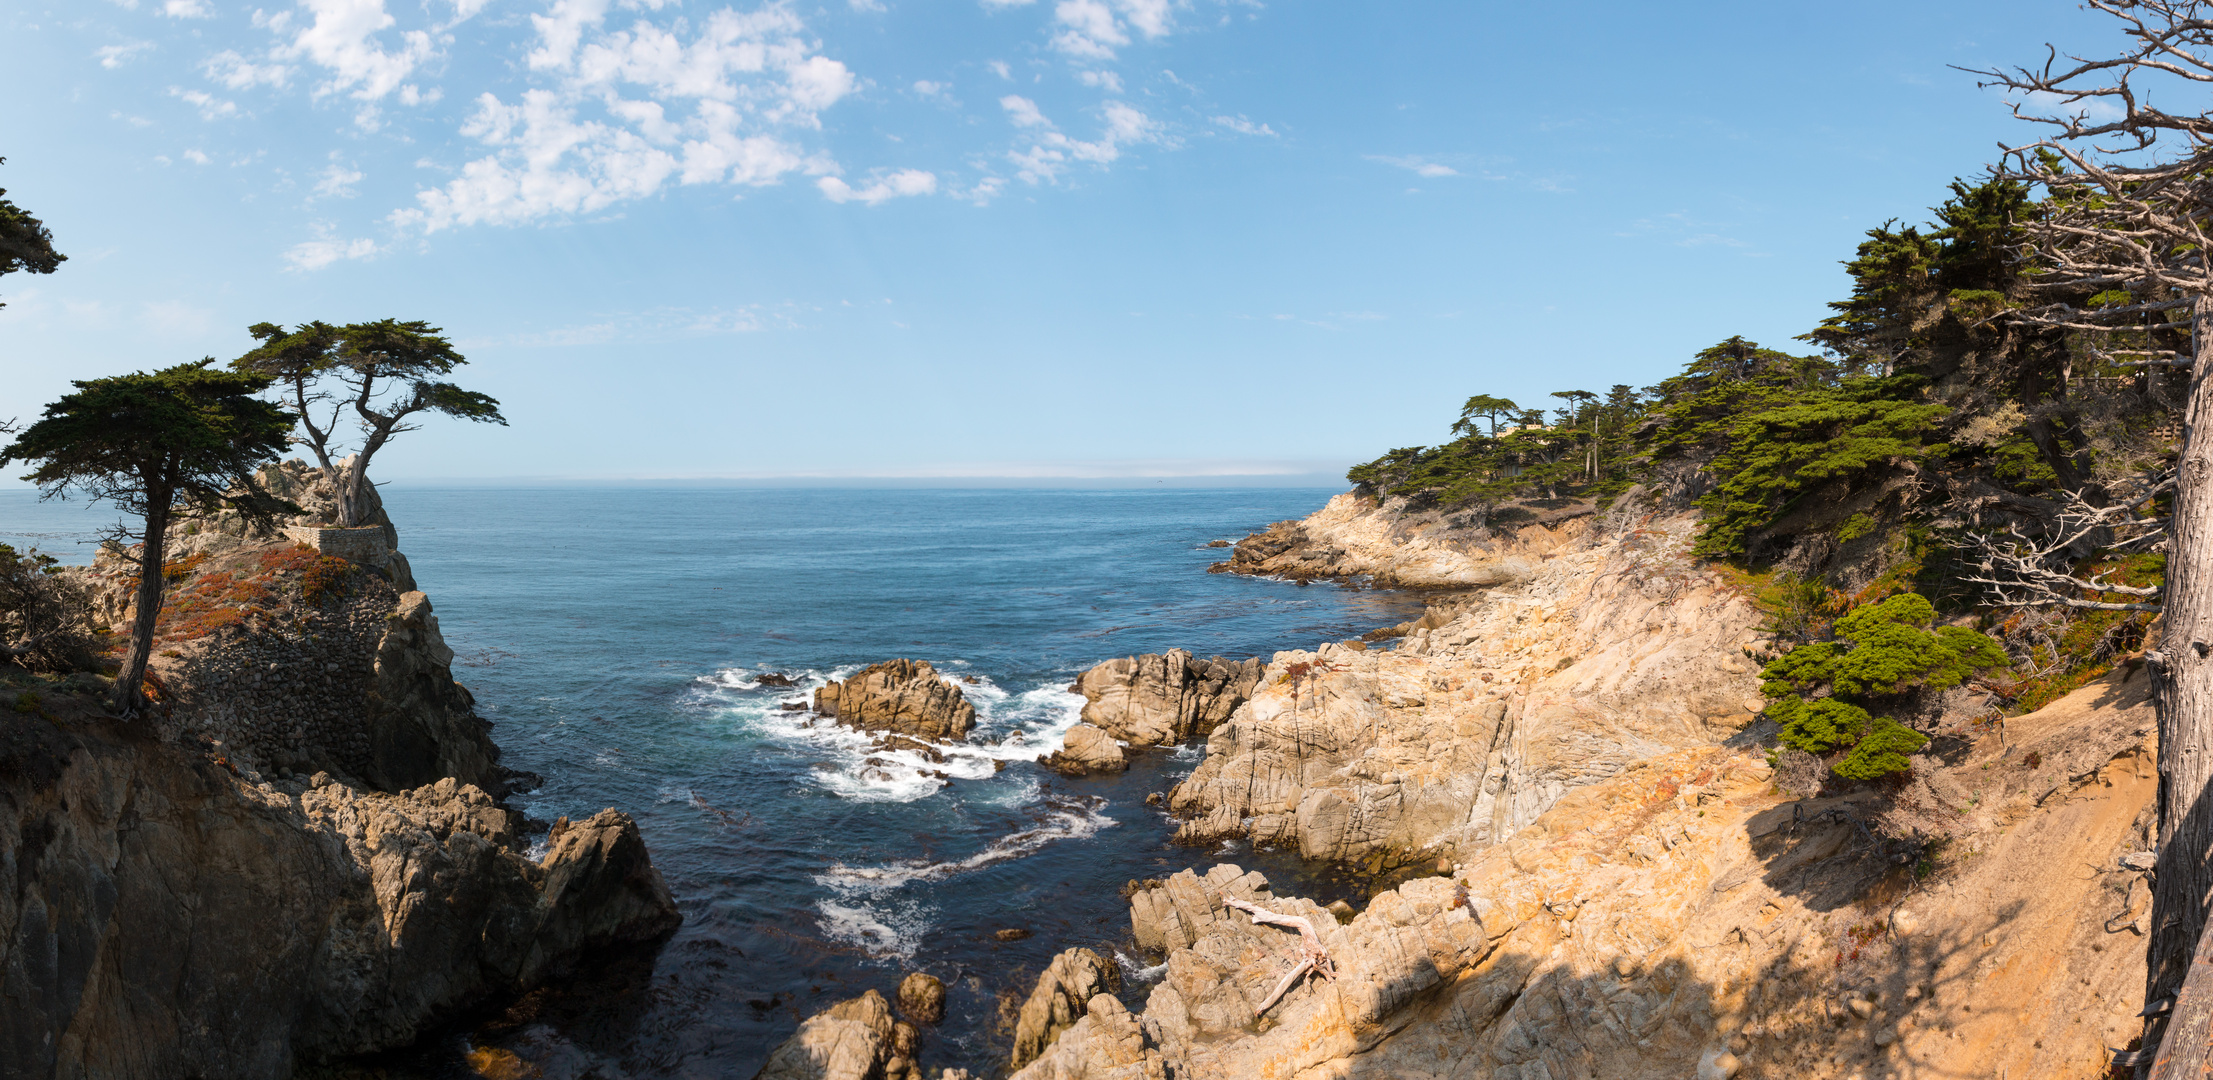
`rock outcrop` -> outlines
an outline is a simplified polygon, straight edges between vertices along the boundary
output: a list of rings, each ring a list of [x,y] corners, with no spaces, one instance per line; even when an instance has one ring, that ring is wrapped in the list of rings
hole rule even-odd
[[[944,983],[936,977],[922,972],[908,973],[897,989],[897,1001],[899,1012],[908,1020],[918,1025],[936,1025],[944,1019],[947,995]]]
[[[1398,497],[1381,501],[1350,492],[1333,497],[1323,509],[1302,520],[1279,522],[1236,543],[1229,560],[1210,566],[1210,571],[1304,579],[1361,579],[1380,585],[1414,588],[1462,588],[1495,586],[1528,580],[1536,573],[1546,555],[1580,535],[1596,510],[1590,502],[1565,502],[1551,510],[1518,509],[1511,520],[1486,521],[1481,510],[1415,510]]]
[[[1345,860],[1397,857],[1421,849],[1466,858],[1524,828],[1571,789],[1603,780],[1660,753],[1718,742],[1749,722],[1763,703],[1747,648],[1762,641],[1760,613],[1739,591],[1686,554],[1697,519],[1682,515],[1613,516],[1591,524],[1538,561],[1521,584],[1494,589],[1467,601],[1435,629],[1418,623],[1393,650],[1370,650],[1360,643],[1276,654],[1248,701],[1209,737],[1202,765],[1170,794],[1169,807],[1184,820],[1178,840],[1195,844],[1247,836],[1256,844],[1293,846],[1306,857]]]
[[[461,1009],[528,990],[611,948],[654,940],[676,926],[679,916],[629,817],[611,810],[561,830],[542,860],[526,858],[518,818],[478,788],[450,779],[396,794],[361,791],[320,776],[307,783],[252,783],[203,753],[153,737],[143,726],[101,720],[96,697],[47,694],[39,714],[11,713],[0,730],[0,986],[0,1076],[289,1078],[298,1063],[405,1046]]]
[[[1798,1078],[2001,1075],[2080,1080],[2106,1076],[2109,1051],[2135,1034],[2144,974],[2145,881],[2124,859],[2146,843],[2156,794],[2144,676],[2087,687],[2035,714],[2008,721],[2008,733],[1914,765],[1961,828],[1952,847],[1930,850],[1870,836],[1857,822],[1887,810],[1879,793],[1793,803],[1776,792],[1760,756],[1711,745],[1670,751],[1567,794],[1533,824],[1450,875],[1416,879],[1380,894],[1343,926],[1306,900],[1271,896],[1258,876],[1224,865],[1133,896],[1133,931],[1167,951],[1166,974],[1134,1017],[1113,996],[1097,994],[1016,1080],[1305,1077]],[[1287,931],[1255,924],[1220,902],[1228,894],[1313,921],[1338,967],[1335,980],[1307,978],[1260,1018],[1253,1015],[1290,964]]]
[[[1105,661],[1084,672],[1075,688],[1086,698],[1082,719],[1132,746],[1175,745],[1208,735],[1250,696],[1261,675],[1262,662],[1256,658],[1233,662],[1218,656],[1196,660],[1187,650],[1174,649],[1164,654],[1148,654]]]
[[[1035,1060],[1053,1040],[1085,1015],[1093,998],[1118,993],[1121,988],[1120,972],[1113,962],[1086,948],[1072,948],[1054,956],[1020,1009],[1015,1027],[1012,1066],[1016,1070]]]
[[[1104,731],[1088,723],[1078,723],[1065,732],[1063,748],[1038,759],[1044,766],[1063,775],[1074,777],[1100,773],[1124,772],[1130,764],[1122,746]]]
[[[898,659],[871,665],[842,682],[831,682],[815,691],[814,708],[820,714],[834,718],[842,725],[873,731],[890,732],[938,742],[962,740],[974,726],[975,710],[955,684],[943,679],[930,663]]]
[[[859,997],[839,1003],[805,1020],[794,1034],[774,1050],[755,1080],[903,1080],[920,1076],[912,1061],[919,1037],[914,1026],[894,1020],[882,993],[872,989]]]

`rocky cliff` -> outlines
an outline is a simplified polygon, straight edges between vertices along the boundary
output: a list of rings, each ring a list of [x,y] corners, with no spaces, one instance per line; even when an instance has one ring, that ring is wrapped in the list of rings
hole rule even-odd
[[[1567,794],[1533,822],[1449,875],[1420,878],[1378,895],[1344,924],[1310,901],[1272,896],[1264,879],[1229,866],[1179,875],[1133,899],[1133,935],[1165,953],[1165,974],[1135,1014],[1112,994],[1096,994],[1017,1080],[1117,1080],[1143,1077],[1646,1078],[1953,1076],[2104,1077],[2107,1050],[2134,1034],[2143,978],[2145,885],[2130,856],[2145,844],[2157,782],[2150,756],[2151,713],[2141,677],[2092,685],[1982,741],[1915,764],[1955,826],[1950,843],[1936,847],[1878,837],[1866,820],[1897,808],[1876,793],[1798,803],[1777,792],[1760,757],[1713,745],[1667,751]],[[1336,964],[1335,979],[1308,978],[1260,1013],[1295,953],[1295,936],[1225,907],[1225,895],[1312,921]]]
[[[542,857],[530,857],[523,819],[499,803],[511,780],[466,690],[454,681],[435,616],[391,548],[365,566],[280,539],[209,527],[172,563],[149,682],[157,707],[149,719],[120,723],[102,714],[103,677],[2,671],[13,708],[0,714],[0,1076],[289,1078],[298,1064],[401,1047],[477,1008],[531,990],[611,949],[655,940],[680,918],[632,820],[615,810],[553,826]],[[119,622],[128,570],[107,560],[84,573]]]
[[[1759,611],[1738,592],[1686,554],[1697,521],[1693,515],[1625,512],[1571,521],[1557,529],[1530,525],[1512,544],[1519,580],[1431,612],[1388,652],[1355,642],[1275,655],[1246,702],[1209,737],[1203,764],[1169,795],[1170,809],[1185,819],[1177,838],[1191,844],[1244,836],[1259,844],[1291,846],[1310,858],[1400,859],[1417,850],[1465,858],[1525,827],[1571,789],[1606,779],[1656,754],[1719,742],[1749,722],[1763,705],[1749,648],[1761,642]],[[1317,519],[1354,504],[1341,495]]]

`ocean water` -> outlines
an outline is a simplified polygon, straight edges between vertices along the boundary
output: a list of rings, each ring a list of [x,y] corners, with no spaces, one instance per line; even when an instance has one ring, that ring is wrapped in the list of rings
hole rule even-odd
[[[949,984],[949,1019],[925,1034],[922,1063],[1001,1073],[1009,1040],[1001,1016],[1058,950],[1083,944],[1123,958],[1126,996],[1137,1002],[1160,973],[1133,953],[1123,883],[1230,860],[1315,896],[1339,887],[1283,853],[1176,848],[1167,815],[1145,803],[1196,765],[1198,747],[1144,752],[1122,776],[1067,780],[1034,764],[1078,717],[1074,677],[1098,660],[1177,647],[1238,658],[1337,640],[1417,616],[1420,602],[1402,594],[1205,574],[1226,552],[1203,545],[1317,509],[1334,491],[1265,489],[1202,491],[580,489],[431,489],[390,486],[384,495],[406,551],[508,764],[547,778],[516,803],[541,820],[617,807],[634,815],[686,918],[657,954],[620,956],[498,1016],[472,1018],[391,1063],[416,1075],[466,1076],[465,1051],[494,1045],[557,1077],[750,1077],[804,1016],[873,987],[889,996],[905,971],[929,971]],[[871,752],[868,739],[785,706],[868,663],[901,656],[932,661],[979,708],[978,730],[937,765],[910,754]],[[0,541],[86,561],[91,528],[113,517],[0,491]],[[765,672],[793,678],[792,688],[762,685]]]

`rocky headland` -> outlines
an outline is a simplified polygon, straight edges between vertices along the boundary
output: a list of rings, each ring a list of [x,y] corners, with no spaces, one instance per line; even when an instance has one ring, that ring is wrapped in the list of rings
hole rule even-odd
[[[616,810],[551,825],[542,855],[531,854],[530,824],[500,801],[516,782],[449,666],[453,657],[395,542],[364,565],[221,519],[200,530],[173,563],[149,680],[157,705],[150,719],[117,722],[103,714],[104,677],[10,675],[12,708],[0,723],[0,896],[0,1076],[289,1078],[299,1065],[406,1046],[480,1007],[515,997],[622,947],[647,944],[672,931],[680,918],[631,818]],[[81,573],[104,622],[128,617],[129,568],[112,554]],[[328,488],[296,463],[264,472],[316,518]]]

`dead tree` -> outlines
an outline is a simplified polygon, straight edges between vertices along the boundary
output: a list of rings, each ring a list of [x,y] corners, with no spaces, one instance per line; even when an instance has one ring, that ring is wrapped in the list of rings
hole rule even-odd
[[[2163,586],[2133,586],[2111,580],[2112,571],[2085,577],[2075,573],[2074,564],[2095,551],[2123,552],[2160,550],[2168,541],[2169,518],[2142,516],[2143,509],[2174,488],[2172,473],[2153,477],[2124,501],[2101,506],[2092,504],[2082,492],[2062,492],[2056,514],[2041,532],[2024,531],[2018,524],[2008,526],[2003,533],[1971,534],[1966,545],[1979,570],[1963,579],[1987,586],[1990,602],[1999,607],[2036,607],[2057,606],[2093,610],[2154,612],[2162,610]],[[2119,601],[2097,599],[2098,594],[2117,594],[2135,599]]]
[[[1256,1016],[1262,1015],[1309,973],[1319,974],[1326,978],[1334,978],[1334,964],[1310,920],[1300,916],[1286,916],[1233,897],[1223,897],[1225,905],[1247,913],[1255,924],[1278,925],[1298,931],[1302,942],[1302,956],[1285,974],[1267,998],[1254,1011]]]
[[[2146,1000],[2170,999],[2181,985],[2205,924],[2213,883],[2213,600],[2213,435],[2200,436],[2213,421],[2213,255],[2213,110],[2177,113],[2151,103],[2154,90],[2163,101],[2202,101],[2213,76],[2213,4],[2206,0],[2086,0],[2085,6],[2116,18],[2127,43],[2109,57],[2059,57],[2055,48],[2041,67],[1975,72],[2015,96],[2015,115],[2048,128],[2046,138],[2006,150],[2003,173],[2044,187],[2049,195],[2036,219],[2026,223],[2046,285],[2095,290],[2088,308],[2061,302],[2029,307],[2015,317],[2096,334],[2144,330],[2134,363],[2189,372],[2172,520],[2168,525],[2162,649],[2157,651],[2160,798],[2159,844]],[[2146,1022],[2143,1046],[2156,1052],[2167,1022],[2156,1016]],[[2161,348],[2159,332],[2174,334],[2183,348]]]

